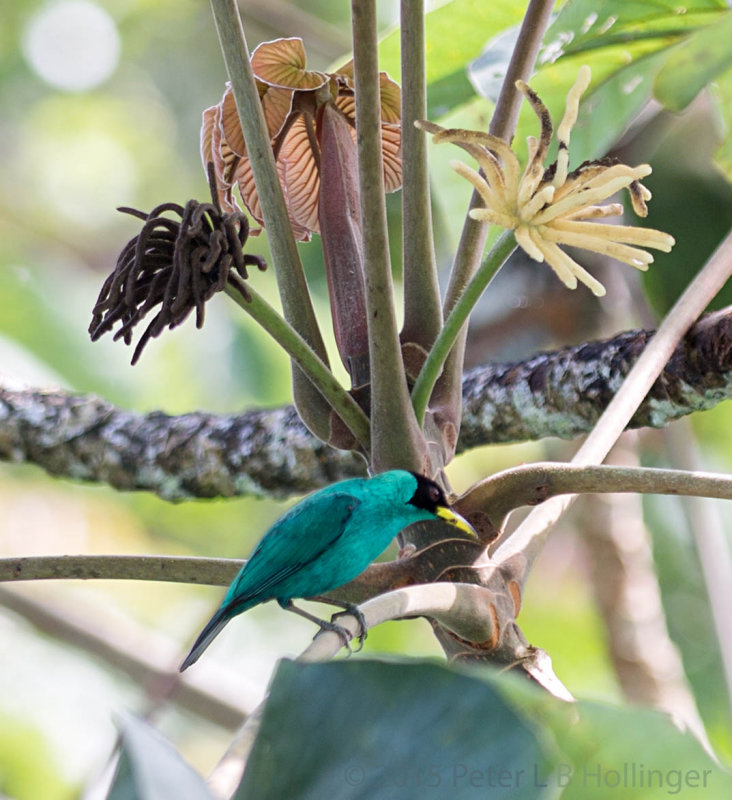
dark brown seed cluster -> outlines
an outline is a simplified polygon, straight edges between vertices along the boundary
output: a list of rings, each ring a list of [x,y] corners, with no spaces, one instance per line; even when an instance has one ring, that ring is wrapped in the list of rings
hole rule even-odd
[[[165,203],[154,208],[149,214],[130,208],[122,207],[117,210],[137,217],[144,221],[141,232],[127,243],[120,255],[114,270],[104,283],[95,306],[89,332],[93,342],[120,322],[121,326],[114,335],[114,341],[122,338],[128,346],[132,342],[133,329],[156,305],[161,307],[138,341],[132,359],[132,365],[137,362],[145,345],[151,338],[159,336],[166,327],[171,329],[182,323],[195,308],[198,329],[204,324],[204,305],[214,294],[225,289],[232,268],[247,280],[247,266],[256,266],[261,270],[267,269],[263,257],[243,253],[243,247],[249,235],[249,222],[242,212],[223,213],[214,194],[212,202],[202,203],[192,199],[183,207],[175,203]],[[236,281],[237,289],[249,300],[243,281]],[[181,220],[170,217],[165,214],[177,215]]]

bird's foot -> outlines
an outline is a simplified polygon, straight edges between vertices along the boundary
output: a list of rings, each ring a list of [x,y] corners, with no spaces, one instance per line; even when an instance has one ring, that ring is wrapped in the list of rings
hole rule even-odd
[[[359,624],[360,631],[357,637],[358,642],[358,646],[355,651],[351,649],[349,641],[348,649],[350,653],[357,653],[361,651],[368,634],[368,629],[365,618],[359,607],[356,605],[348,603],[343,603],[344,611],[338,613],[332,616],[331,621],[345,615],[350,615],[355,617]]]
[[[346,628],[333,621],[319,620],[318,623],[322,631],[326,631],[336,633],[341,638],[343,645],[348,651],[349,655],[354,652],[351,646],[351,642],[354,636]]]

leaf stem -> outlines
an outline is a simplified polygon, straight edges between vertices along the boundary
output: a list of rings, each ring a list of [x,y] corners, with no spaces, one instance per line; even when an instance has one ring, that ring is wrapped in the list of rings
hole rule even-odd
[[[478,300],[492,279],[516,247],[515,237],[513,231],[504,231],[488,253],[477,272],[467,286],[453,307],[422,368],[412,391],[412,402],[418,422],[422,424],[433,388],[442,371],[446,361]]]
[[[305,340],[250,284],[246,284],[246,291],[251,298],[251,302],[244,299],[241,289],[235,288],[244,282],[236,275],[231,273],[225,292],[262,327],[289,355],[332,408],[340,417],[363,447],[365,452],[369,451],[370,430],[368,417],[352,397],[337,380],[329,368]]]
[[[529,0],[519,33],[506,73],[489,128],[490,133],[510,143],[514,134],[522,97],[514,85],[517,79],[528,81],[531,75],[543,36],[548,26],[554,5],[553,0]],[[452,268],[444,305],[443,314],[448,315],[479,266],[487,235],[487,227],[467,215],[465,221]],[[460,332],[450,353],[434,392],[434,406],[440,408],[441,424],[450,423],[454,428],[455,434],[452,438],[456,440],[461,418],[461,381],[464,364],[464,354],[467,328]],[[474,190],[468,210],[484,205],[478,193]]]

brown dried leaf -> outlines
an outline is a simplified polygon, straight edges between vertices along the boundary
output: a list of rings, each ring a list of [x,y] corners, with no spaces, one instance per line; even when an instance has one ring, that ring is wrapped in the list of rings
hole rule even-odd
[[[251,59],[252,68],[256,76],[262,81],[270,85],[284,88],[306,90],[314,90],[325,84],[330,79],[326,73],[306,69],[306,56],[302,40],[298,37],[293,38],[284,38],[260,44],[253,53]]]
[[[280,152],[279,162],[284,166],[283,185],[289,211],[293,222],[313,232],[319,232],[318,213],[318,199],[320,180],[316,161],[312,151],[304,118],[300,117],[292,126],[286,137]]]
[[[382,124],[381,128],[383,157],[384,165],[384,183],[386,192],[393,192],[400,188],[402,180],[401,137],[401,125],[394,125]]]
[[[401,90],[399,85],[391,79],[386,72],[380,72],[380,81],[381,116],[384,123],[399,124],[401,120]]]
[[[233,176],[241,159],[223,142],[220,122],[221,118],[221,104],[205,110],[203,116],[201,134],[201,154],[205,168],[209,162],[213,162],[216,181],[217,194],[222,210],[227,213],[231,213],[241,210],[232,196]]]

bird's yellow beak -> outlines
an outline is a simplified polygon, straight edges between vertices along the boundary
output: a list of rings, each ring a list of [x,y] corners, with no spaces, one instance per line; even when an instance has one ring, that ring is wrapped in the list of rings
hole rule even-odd
[[[449,524],[453,525],[472,536],[478,538],[477,534],[473,527],[461,516],[451,509],[444,506],[438,506],[435,512],[440,518]]]

